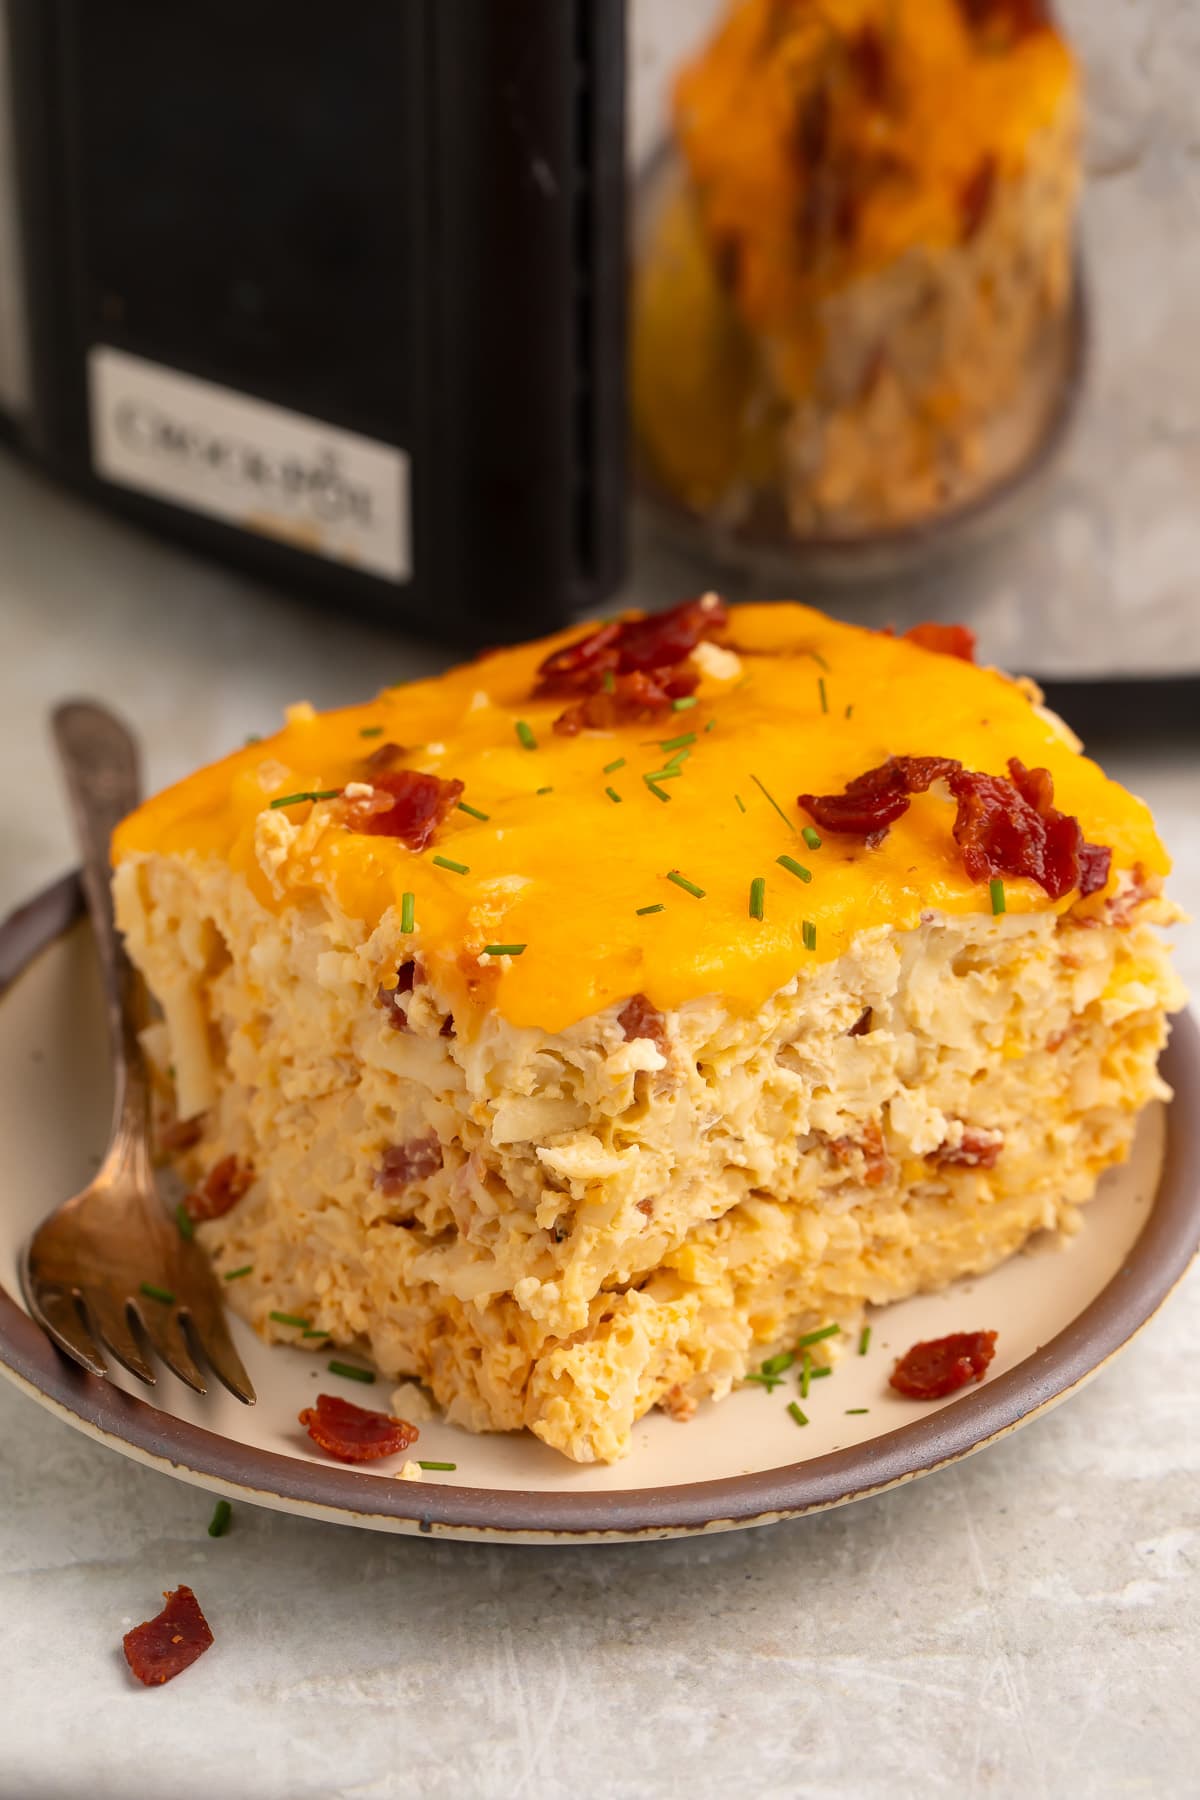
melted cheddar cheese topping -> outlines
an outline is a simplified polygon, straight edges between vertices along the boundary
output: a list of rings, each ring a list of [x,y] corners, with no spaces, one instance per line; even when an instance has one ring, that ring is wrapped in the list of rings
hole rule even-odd
[[[557,1032],[638,991],[663,1011],[710,993],[751,1012],[799,972],[840,955],[861,931],[915,928],[924,913],[991,914],[989,887],[969,881],[951,831],[955,806],[939,786],[917,797],[877,849],[825,833],[819,848],[805,842],[797,794],[833,792],[893,754],[944,754],[975,770],[1004,775],[1009,756],[1052,771],[1057,806],[1078,817],[1087,840],[1112,847],[1113,878],[1137,864],[1152,877],[1170,868],[1147,808],[1076,751],[1061,727],[1006,676],[788,604],[733,607],[723,649],[697,653],[704,672],[695,702],[658,720],[565,738],[552,730],[567,701],[531,699],[541,658],[586,629],[490,655],[433,679],[385,690],[373,703],[320,715],[296,707],[283,731],[205,768],[146,803],[117,829],[114,860],[140,854],[220,859],[245,878],[263,903],[275,909],[323,895],[368,930],[398,917],[403,894],[415,895],[415,930],[404,942],[462,1007],[494,1009],[512,1024]],[[403,765],[465,782],[464,801],[487,819],[454,809],[425,851],[346,829],[335,800],[268,811],[271,798],[370,781],[366,758],[386,741],[404,746]],[[1101,907],[1104,896],[1051,902],[1034,882],[1005,882],[1010,913]],[[272,883],[259,857],[265,812],[286,840],[287,884]],[[645,780],[677,754],[663,743],[692,734],[687,755],[655,795]],[[504,960],[483,954],[486,943],[525,944],[524,953]],[[762,920],[750,916],[751,882],[766,880]],[[807,883],[778,863],[784,855],[812,873]],[[668,878],[673,871],[704,893],[700,898]],[[465,875],[434,864],[434,855],[466,867]]]

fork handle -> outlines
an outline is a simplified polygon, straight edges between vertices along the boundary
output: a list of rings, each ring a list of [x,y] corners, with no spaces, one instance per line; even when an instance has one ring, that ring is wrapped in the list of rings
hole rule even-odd
[[[145,1021],[145,989],[116,929],[110,881],[110,842],[115,827],[138,803],[140,796],[139,754],[133,736],[121,720],[98,703],[78,699],[60,704],[53,713],[52,729],[67,788],[82,865],[82,882],[96,942],[106,1000],[115,1073],[114,1151],[144,1155],[148,1118],[148,1087],[137,1034]]]

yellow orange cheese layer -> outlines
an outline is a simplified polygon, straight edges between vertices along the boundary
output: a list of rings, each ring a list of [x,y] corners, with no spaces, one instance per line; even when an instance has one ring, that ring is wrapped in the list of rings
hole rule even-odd
[[[637,991],[666,1011],[707,993],[752,1011],[799,972],[840,955],[858,934],[875,927],[913,928],[928,909],[958,916],[992,911],[988,888],[968,881],[951,831],[955,807],[936,789],[919,796],[877,849],[826,834],[818,849],[805,844],[798,792],[831,792],[893,754],[946,754],[972,769],[1003,775],[1009,756],[1053,772],[1058,806],[1078,816],[1087,839],[1113,848],[1113,875],[1139,864],[1152,876],[1170,868],[1147,807],[1075,750],[1060,726],[1004,675],[834,621],[804,606],[777,604],[733,608],[725,639],[737,657],[710,657],[694,704],[657,721],[563,738],[552,729],[565,701],[531,699],[538,664],[550,648],[582,636],[582,628],[466,664],[438,678],[386,690],[371,703],[318,716],[296,708],[285,729],[200,771],[145,804],[117,830],[114,859],[142,853],[218,858],[242,873],[262,901],[276,908],[327,895],[341,914],[372,931],[410,891],[416,898],[412,947],[464,1010],[493,1009],[511,1023],[556,1032]],[[271,798],[369,780],[365,758],[387,740],[406,746],[405,765],[466,782],[464,800],[488,818],[453,811],[428,849],[417,854],[395,839],[354,834],[339,823],[337,802],[289,807],[288,879],[281,898],[257,859],[256,845]],[[1006,882],[1008,911],[1065,911],[1030,880]],[[673,754],[662,742],[695,732],[679,777],[661,783],[661,800],[644,781]],[[480,955],[488,942],[526,944],[522,955],[501,961]],[[749,916],[750,885],[765,877],[764,919]],[[812,872],[806,883],[777,863],[784,854]],[[704,892],[699,899],[667,879],[675,870]],[[465,875],[435,865],[434,854],[466,866]],[[518,721],[528,724],[537,747],[522,744]]]

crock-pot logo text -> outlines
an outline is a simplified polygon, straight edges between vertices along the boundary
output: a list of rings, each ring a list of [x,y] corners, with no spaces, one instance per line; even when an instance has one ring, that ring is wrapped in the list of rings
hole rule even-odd
[[[132,398],[118,403],[113,418],[115,433],[130,452],[170,463],[177,471],[192,469],[200,476],[216,480],[228,489],[244,492],[251,507],[282,502],[291,510],[304,510],[323,523],[355,522],[366,527],[373,523],[373,498],[369,489],[346,475],[333,448],[323,447],[309,459],[293,454],[274,454],[248,440],[174,417],[157,406]]]

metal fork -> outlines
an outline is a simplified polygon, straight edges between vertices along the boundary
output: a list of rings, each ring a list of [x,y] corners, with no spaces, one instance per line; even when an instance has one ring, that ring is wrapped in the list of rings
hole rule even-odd
[[[109,843],[114,827],[139,801],[138,751],[130,733],[117,717],[92,702],[63,703],[53,714],[53,733],[64,771],[82,858],[82,878],[102,970],[115,1072],[115,1101],[110,1145],[97,1175],[87,1188],[60,1206],[35,1232],[22,1257],[21,1284],[31,1314],[64,1353],[95,1376],[109,1376],[100,1343],[130,1372],[152,1386],[157,1378],[146,1353],[151,1350],[183,1381],[202,1396],[207,1390],[199,1355],[236,1398],[252,1404],[256,1394],[230,1338],[217,1285],[203,1252],[168,1215],[157,1190],[150,1154],[150,1092],[137,1032],[146,1019],[146,990],[115,929],[109,879]]]

